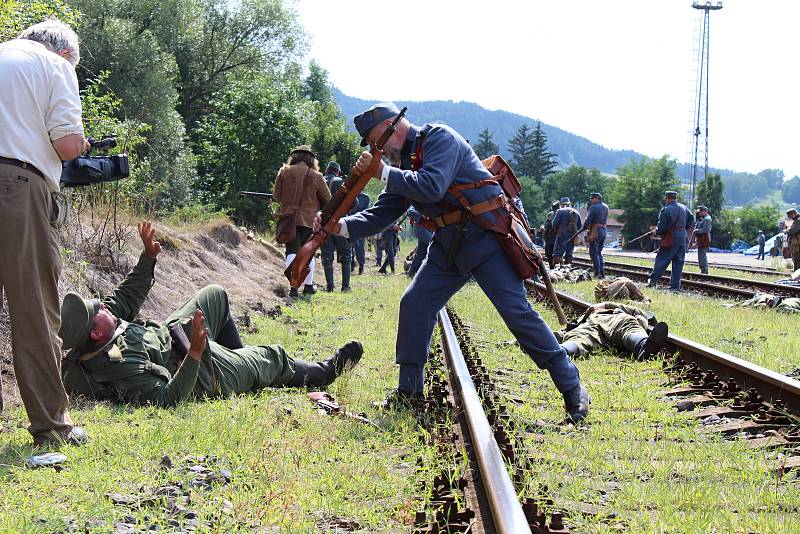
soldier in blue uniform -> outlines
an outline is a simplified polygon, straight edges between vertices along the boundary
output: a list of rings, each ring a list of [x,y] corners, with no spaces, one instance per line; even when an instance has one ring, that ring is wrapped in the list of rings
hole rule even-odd
[[[573,258],[574,242],[571,238],[581,227],[582,222],[579,212],[571,206],[571,201],[567,196],[560,199],[561,208],[556,213],[553,219],[553,226],[556,232],[556,239],[553,252],[553,263],[557,265],[562,263],[566,264],[570,264]]]
[[[424,215],[412,206],[408,211],[408,216],[413,228],[413,233],[417,240],[416,250],[411,264],[408,271],[408,275],[413,277],[419,269],[427,255],[428,247],[433,237],[433,232],[427,228]]]
[[[655,287],[671,262],[670,290],[680,291],[681,278],[686,249],[688,245],[688,233],[694,224],[694,217],[684,205],[677,202],[677,191],[666,191],[664,201],[665,205],[660,211],[655,234],[660,237],[660,245],[654,263],[654,268],[650,275],[648,287]]]
[[[322,263],[326,280],[326,292],[333,292],[335,287],[334,272],[334,253],[336,254],[337,260],[341,265],[342,279],[342,292],[351,292],[350,283],[352,250],[350,242],[347,238],[339,236],[329,236],[321,248]],[[332,160],[328,165],[324,177],[332,196],[336,194],[343,182],[340,165]]]
[[[588,209],[587,218],[582,229],[588,231],[585,239],[588,244],[590,257],[592,261],[595,276],[600,279],[604,278],[604,264],[602,252],[607,232],[606,227],[609,210],[608,206],[603,202],[601,193],[594,192],[590,196],[590,205]]]
[[[364,267],[366,259],[365,252],[365,238],[355,240],[351,240],[352,262],[352,266],[351,270],[355,270],[356,264],[358,265],[358,269],[357,273],[360,275],[364,273]],[[369,196],[363,191],[358,194],[356,201],[357,203],[354,213],[363,211],[369,207],[371,200]]]
[[[424,371],[437,313],[462,286],[474,278],[496,308],[524,351],[539,367],[548,371],[555,385],[564,397],[566,411],[572,421],[583,420],[588,413],[589,396],[585,388],[581,386],[579,372],[548,326],[531,307],[522,282],[502,249],[496,233],[485,227],[503,221],[507,215],[502,191],[463,137],[446,125],[429,123],[420,128],[403,118],[384,146],[384,152],[393,166],[381,162],[376,176],[385,184],[385,189],[370,209],[342,219],[334,232],[356,238],[372,234],[388,226],[407,210],[409,203],[436,223],[437,229],[428,250],[428,256],[401,298],[396,346],[396,360],[400,367],[398,389],[387,399],[386,406],[414,404],[422,396]],[[362,146],[376,142],[400,111],[393,103],[376,105],[354,118],[355,127],[363,137]],[[366,170],[373,156],[364,151],[355,166],[360,170]],[[454,193],[471,207],[469,212]]]

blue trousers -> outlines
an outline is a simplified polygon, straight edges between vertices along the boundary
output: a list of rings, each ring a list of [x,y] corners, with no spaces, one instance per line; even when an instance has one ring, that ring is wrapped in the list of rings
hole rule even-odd
[[[554,246],[553,256],[561,258],[563,257],[564,263],[571,263],[573,257],[574,245],[574,241],[570,239],[570,235],[557,236]]]
[[[352,242],[352,252],[355,259],[359,266],[363,267],[365,263],[365,239],[360,239]]]
[[[422,392],[423,376],[437,313],[462,286],[473,277],[497,310],[525,353],[530,356],[539,368],[548,370],[555,385],[563,393],[573,389],[580,384],[579,372],[542,318],[530,306],[524,286],[504,254],[497,239],[492,235],[480,240],[478,254],[470,269],[463,273],[455,264],[446,267],[446,251],[435,238],[430,244],[427,258],[401,298],[395,360],[400,364],[399,390],[407,392]],[[462,247],[474,246],[465,242]]]
[[[398,249],[399,248],[395,236],[391,235],[382,239],[384,249],[386,253],[386,258],[381,266],[380,270],[386,272],[387,265],[394,274],[395,270],[395,256]]]
[[[593,242],[589,244],[589,253],[593,265],[594,273],[597,277],[604,276],[604,262],[602,252],[607,233],[606,227],[597,227],[597,239]]]
[[[383,248],[384,248],[383,243],[383,239],[379,237],[375,239],[376,267],[380,267],[382,262]]]
[[[654,266],[650,276],[650,284],[654,285],[657,284],[671,262],[670,289],[680,289],[682,272],[685,258],[686,246],[673,246],[671,247],[661,247],[658,251],[654,262]]]
[[[408,272],[409,276],[414,276],[427,256],[427,252],[433,235],[433,233],[426,229],[415,225],[414,234],[417,239],[417,244],[416,251]]]

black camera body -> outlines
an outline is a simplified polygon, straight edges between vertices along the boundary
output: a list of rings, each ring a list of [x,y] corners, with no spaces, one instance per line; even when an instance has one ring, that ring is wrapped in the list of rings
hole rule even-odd
[[[115,181],[129,176],[128,156],[124,155],[102,156],[89,156],[92,149],[108,149],[116,146],[116,139],[112,137],[106,137],[98,141],[88,138],[91,148],[86,156],[81,156],[71,161],[64,162],[60,180],[63,187],[80,187],[98,183]]]

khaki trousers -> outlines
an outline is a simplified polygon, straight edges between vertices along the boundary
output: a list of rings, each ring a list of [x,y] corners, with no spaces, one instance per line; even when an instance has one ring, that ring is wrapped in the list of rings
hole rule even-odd
[[[60,307],[58,291],[58,280],[61,268],[57,231],[49,225],[52,208],[50,191],[45,180],[30,170],[6,164],[0,164],[0,285],[4,288],[9,308],[14,369],[20,393],[30,422],[29,431],[36,439],[68,434],[72,427],[72,422],[67,412],[68,398],[61,380],[61,340],[56,336],[60,326]]]

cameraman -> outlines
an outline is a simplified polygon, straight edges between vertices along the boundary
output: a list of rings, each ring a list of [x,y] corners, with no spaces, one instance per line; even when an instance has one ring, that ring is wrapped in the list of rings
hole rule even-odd
[[[68,413],[68,399],[60,377],[61,341],[57,336],[60,326],[58,280],[61,268],[57,230],[50,224],[57,216],[52,194],[58,191],[63,160],[72,160],[90,147],[83,134],[78,86],[75,68],[79,60],[79,43],[76,33],[60,21],[50,19],[25,29],[18,38],[0,44],[0,225],[0,289],[4,288],[9,305],[13,348],[13,364],[19,389],[30,423],[29,430],[37,445],[71,443],[76,445],[84,443],[88,437],[81,427],[74,427]]]

